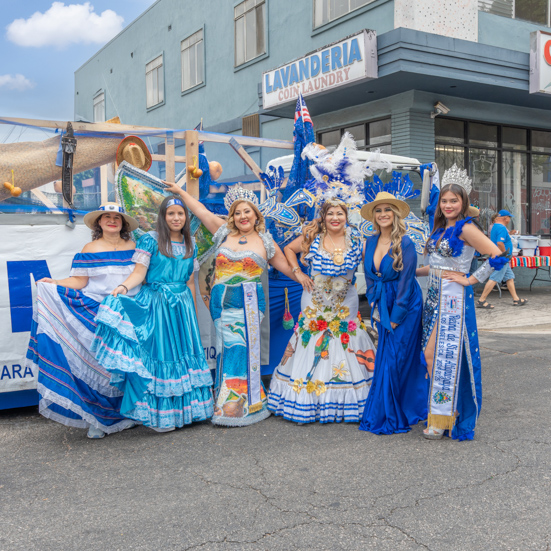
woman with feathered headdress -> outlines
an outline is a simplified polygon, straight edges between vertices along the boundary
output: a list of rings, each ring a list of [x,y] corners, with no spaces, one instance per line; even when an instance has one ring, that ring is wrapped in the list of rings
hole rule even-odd
[[[288,420],[300,423],[321,422],[359,422],[368,395],[374,363],[374,349],[358,310],[358,296],[354,286],[355,272],[362,259],[362,241],[359,233],[348,225],[348,206],[362,201],[360,191],[363,185],[363,168],[359,162],[355,162],[355,144],[350,135],[346,134],[335,152],[331,154],[310,145],[304,151],[316,164],[311,169],[313,178],[305,187],[317,197],[319,212],[316,218],[304,226],[302,235],[285,247],[285,254],[303,288],[300,317],[283,359],[273,374],[268,398],[270,410]],[[303,273],[298,262],[299,253],[308,268],[308,274]]]

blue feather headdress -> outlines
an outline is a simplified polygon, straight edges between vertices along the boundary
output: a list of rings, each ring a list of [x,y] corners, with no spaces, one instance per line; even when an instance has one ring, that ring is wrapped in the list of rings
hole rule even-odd
[[[373,201],[379,192],[386,192],[392,194],[399,200],[406,201],[416,198],[420,195],[420,191],[413,189],[414,185],[409,176],[409,175],[394,171],[392,174],[392,179],[388,184],[383,184],[380,178],[376,175],[373,176],[373,181],[365,183],[364,191],[367,202]],[[404,220],[407,230],[407,235],[412,239],[419,254],[423,253],[424,247],[430,233],[429,226],[411,212]],[[360,225],[359,229],[366,237],[375,233],[372,223],[368,221],[363,221]]]
[[[327,201],[337,204],[343,203],[350,207],[366,202],[363,193],[366,170],[365,164],[358,160],[356,145],[350,133],[345,133],[337,149],[332,153],[316,144],[308,144],[303,151],[303,157],[307,157],[315,163],[310,169],[312,177],[303,188],[315,196],[318,209]]]

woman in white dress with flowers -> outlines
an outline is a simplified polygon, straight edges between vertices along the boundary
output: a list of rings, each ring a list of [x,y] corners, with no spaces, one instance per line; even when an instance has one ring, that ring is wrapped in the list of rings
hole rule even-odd
[[[348,209],[344,202],[331,200],[324,203],[317,218],[305,226],[302,235],[285,247],[285,254],[303,288],[300,317],[280,364],[274,371],[268,397],[268,407],[274,414],[299,423],[322,422],[360,422],[373,375],[374,347],[366,331],[358,309],[358,296],[354,286],[356,269],[362,261],[362,244],[359,233],[347,224]],[[296,256],[302,252],[302,261],[308,265],[308,276],[301,271]]]

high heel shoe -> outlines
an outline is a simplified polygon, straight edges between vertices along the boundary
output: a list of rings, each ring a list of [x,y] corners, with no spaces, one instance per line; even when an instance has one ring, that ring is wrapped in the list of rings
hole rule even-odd
[[[430,426],[424,430],[423,431],[423,437],[430,440],[438,440],[443,438],[444,434],[444,429],[438,429],[431,426]]]

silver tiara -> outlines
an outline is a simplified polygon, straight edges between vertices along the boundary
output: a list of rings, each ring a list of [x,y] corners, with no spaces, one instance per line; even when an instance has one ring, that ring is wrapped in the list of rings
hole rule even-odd
[[[253,204],[258,207],[259,203],[258,199],[254,192],[250,190],[243,188],[239,182],[238,184],[230,188],[226,194],[224,200],[224,204],[227,210],[229,211],[232,204],[237,200],[242,201],[247,201]]]
[[[445,171],[444,175],[441,181],[441,188],[447,185],[452,184],[458,185],[464,188],[467,194],[469,195],[472,189],[472,179],[468,177],[467,170],[460,169],[455,163],[452,167]]]

